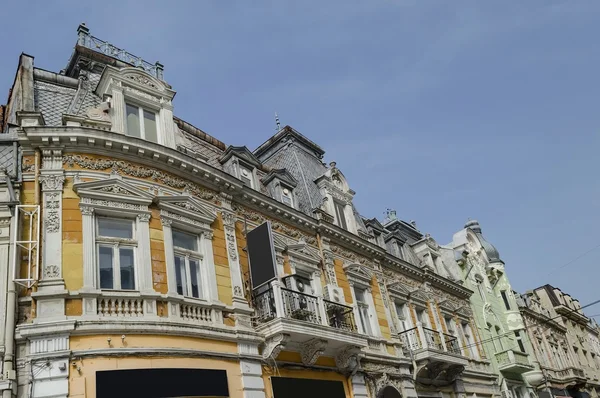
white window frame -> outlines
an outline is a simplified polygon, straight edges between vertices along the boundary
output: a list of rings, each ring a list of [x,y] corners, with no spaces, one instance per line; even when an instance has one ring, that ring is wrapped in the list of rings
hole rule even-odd
[[[240,180],[245,183],[248,187],[254,189],[254,176],[253,169],[246,166],[240,163],[239,162],[238,168],[239,166],[239,174]],[[248,173],[246,174],[248,175],[244,175],[244,172]],[[246,181],[246,179],[249,183],[248,185]]]
[[[179,228],[171,228],[171,233],[178,232],[193,236],[196,241],[196,251],[176,246],[173,238],[173,262],[176,276],[177,273],[175,261],[175,257],[183,257],[184,261],[184,279],[182,279],[182,293],[177,293],[185,297],[200,299],[205,299],[205,291],[206,291],[204,278],[205,278],[202,271],[205,266],[204,263],[204,256],[201,252],[201,238],[198,234],[183,230]],[[198,295],[197,297],[193,295],[192,290],[190,260],[197,262]],[[175,283],[177,284],[177,279],[175,279]],[[185,286],[183,286],[183,282],[185,282]]]
[[[163,227],[164,242],[167,271],[168,294],[192,302],[207,302],[219,303],[216,271],[212,243],[212,230],[210,225],[216,218],[216,214],[204,204],[188,195],[179,196],[160,196],[155,199],[160,210],[160,216]],[[175,253],[180,251],[174,247],[173,238],[173,230],[184,232],[198,237],[198,252],[192,252],[187,254],[201,257],[200,268],[201,297],[185,296],[178,293],[177,289],[175,263]],[[184,207],[179,205],[185,203]]]
[[[127,106],[136,107],[138,110],[138,117],[140,132],[140,138],[146,140],[145,132],[145,128],[144,113],[146,111],[150,113],[154,114],[155,118],[157,139],[156,143],[161,144],[161,132],[160,127],[159,112],[154,109],[141,105],[134,101],[132,101],[127,98],[124,102],[124,115],[125,119],[124,123],[125,127],[125,135],[130,137],[139,138],[129,134],[127,123]],[[147,140],[153,142],[155,141]]]
[[[139,287],[138,277],[139,271],[137,258],[138,244],[136,230],[136,224],[134,220],[125,218],[105,216],[100,215],[94,219],[95,229],[95,245],[96,249],[95,254],[96,256],[98,288],[102,290],[131,291],[137,291]],[[101,219],[121,221],[126,221],[131,224],[132,232],[132,239],[104,236],[100,236],[100,228],[99,224]],[[133,264],[134,276],[133,281],[134,285],[133,289],[122,289],[121,285],[120,248],[131,248],[133,252]],[[102,288],[101,284],[100,255],[100,247],[109,247],[112,251],[112,269],[113,273],[112,284],[112,288]]]
[[[479,359],[478,351],[476,346],[475,339],[472,328],[468,322],[462,322],[461,325],[463,334],[465,338],[466,345],[463,349],[464,354],[470,357],[475,359]]]
[[[282,185],[281,188],[281,202],[286,205],[290,207],[294,208],[294,205],[293,190],[287,187]],[[289,199],[289,203],[286,203],[285,198]]]
[[[361,286],[355,285],[352,288],[357,308],[361,329],[365,335],[374,336],[371,318],[371,313],[367,295],[369,292]],[[357,295],[357,290],[361,291],[364,301],[359,301]]]
[[[335,199],[333,201],[333,205],[335,213],[335,215],[336,225],[345,230],[349,230],[349,223],[345,213],[345,210],[347,205],[342,202]]]
[[[373,299],[371,287],[371,283],[373,276],[370,270],[359,264],[353,263],[343,266],[349,281],[353,305],[354,315],[360,333],[374,337],[381,337],[381,333]],[[369,325],[372,334],[367,334],[360,323],[359,304],[358,306],[354,286],[365,291],[365,300],[368,305]]]

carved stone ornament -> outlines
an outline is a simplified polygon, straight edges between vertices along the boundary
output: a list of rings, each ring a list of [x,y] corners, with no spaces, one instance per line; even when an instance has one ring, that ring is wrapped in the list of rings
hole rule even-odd
[[[288,226],[270,218],[264,216],[256,212],[234,203],[231,208],[236,211],[237,214],[244,217],[249,221],[253,223],[260,224],[266,221],[271,221],[272,229],[275,231],[280,232],[290,237],[298,239],[302,237],[305,239],[305,242],[311,245],[316,245],[316,237],[308,235],[297,229],[288,227]]]
[[[225,234],[226,234],[227,245],[227,249],[229,257],[232,261],[236,261],[238,259],[236,247],[235,232],[234,230],[230,228],[226,228]]]
[[[235,227],[235,222],[236,220],[235,213],[227,212],[224,211],[220,214],[222,214],[222,217],[224,226],[229,227]]]
[[[137,217],[138,221],[143,222],[149,222],[150,218],[151,218],[151,214],[147,213],[141,213],[143,214],[138,214]]]
[[[42,186],[42,191],[62,191],[65,178],[63,175],[58,174],[52,175],[54,174],[44,174],[39,177],[39,181],[41,182]]]
[[[350,371],[354,372],[360,366],[360,362],[358,356],[361,353],[360,348],[353,346],[347,346],[340,350],[339,350],[335,357],[335,362],[338,369],[342,371]]]
[[[302,344],[301,352],[301,358],[304,365],[309,366],[314,365],[318,358],[324,353],[327,346],[327,341],[319,338],[315,338],[308,341]]]
[[[106,192],[123,195],[130,196],[132,195],[132,193],[126,189],[120,186],[116,185],[113,185],[109,186],[105,186],[99,189],[101,191]]]
[[[58,265],[54,264],[49,264],[51,265],[45,265],[43,269],[43,279],[56,279],[60,277],[60,268]]]
[[[243,297],[243,292],[241,287],[239,286],[234,286],[234,295],[238,297]]]
[[[281,333],[270,338],[265,341],[264,346],[262,353],[263,360],[270,358],[275,359],[284,348],[288,341],[290,340],[290,335]]]
[[[147,86],[155,90],[162,91],[163,91],[164,88],[155,83],[152,79],[148,77],[141,74],[127,74],[126,78],[136,82],[143,85]]]
[[[215,193],[198,185],[155,169],[131,164],[125,161],[101,158],[91,158],[87,156],[77,155],[67,155],[62,157],[62,163],[72,168],[75,164],[83,169],[96,170],[114,170],[123,174],[138,178],[147,178],[176,189],[187,189],[192,195],[202,199],[215,201],[216,197]]]
[[[60,223],[61,219],[60,214],[60,197],[58,193],[45,193],[45,216],[44,221],[46,228],[46,232],[53,233],[60,231]]]
[[[97,107],[91,107],[86,110],[86,114],[88,118],[95,120],[105,121],[110,122],[110,117],[108,113]]]

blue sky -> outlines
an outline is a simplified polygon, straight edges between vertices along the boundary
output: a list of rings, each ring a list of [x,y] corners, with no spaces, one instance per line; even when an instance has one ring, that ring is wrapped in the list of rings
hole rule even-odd
[[[275,132],[274,111],[279,113],[282,124],[289,124],[326,149],[326,161],[335,160],[357,193],[355,201],[362,215],[381,218],[386,208],[395,208],[401,218],[416,221],[420,230],[431,234],[439,243],[448,243],[469,217],[479,219],[485,236],[498,247],[514,289],[523,291],[549,282],[580,299],[583,305],[599,298],[599,248],[578,259],[580,255],[599,245],[599,127],[600,53],[598,49],[600,2],[535,0],[510,2],[402,0],[372,1],[203,1],[141,2],[105,0],[101,2],[10,2],[3,6],[3,51],[0,60],[0,101],[4,103],[21,51],[35,56],[35,66],[56,71],[65,66],[76,40],[76,25],[85,21],[93,34],[152,62],[159,60],[165,65],[165,78],[177,92],[174,113],[226,143],[254,148]],[[589,315],[600,314],[600,305],[586,310]]]

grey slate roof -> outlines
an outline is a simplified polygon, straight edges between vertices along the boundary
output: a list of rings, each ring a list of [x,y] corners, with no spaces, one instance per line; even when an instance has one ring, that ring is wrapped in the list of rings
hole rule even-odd
[[[55,126],[62,125],[62,115],[66,113],[77,91],[78,90],[40,81],[34,81],[34,93],[35,109],[40,112],[42,112],[46,125]]]

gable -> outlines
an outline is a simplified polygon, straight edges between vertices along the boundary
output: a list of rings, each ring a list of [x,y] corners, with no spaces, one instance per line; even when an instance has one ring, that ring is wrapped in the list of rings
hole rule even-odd
[[[189,195],[178,195],[174,196],[157,196],[154,200],[161,209],[166,211],[184,216],[201,222],[207,224],[211,224],[216,218],[216,211],[211,207],[206,205]]]
[[[410,290],[400,281],[395,281],[386,285],[387,290],[390,294],[399,296],[404,297],[408,297],[410,294]]]
[[[277,178],[291,187],[294,188],[297,186],[297,181],[290,172],[286,169],[272,169],[261,181],[267,186],[273,179]]]
[[[250,152],[246,146],[237,147],[233,146],[229,146],[223,155],[219,160],[223,164],[228,161],[231,157],[235,156],[242,161],[247,163],[251,165],[256,168],[261,168],[262,164],[255,155]]]
[[[73,189],[79,196],[93,199],[104,200],[109,200],[146,205],[152,204],[153,195],[123,180],[121,176],[117,175],[111,175],[110,178],[88,182],[78,182],[73,185]]]
[[[353,280],[356,282],[362,283],[366,285],[370,285],[373,275],[371,271],[366,267],[360,264],[356,263],[352,263],[344,266],[343,268],[349,279]]]

